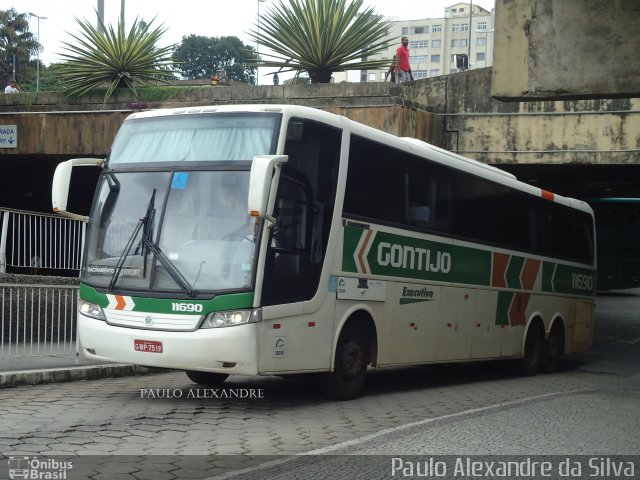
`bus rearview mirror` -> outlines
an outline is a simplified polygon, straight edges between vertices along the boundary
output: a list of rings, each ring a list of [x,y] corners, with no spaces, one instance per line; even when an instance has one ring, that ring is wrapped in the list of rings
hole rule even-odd
[[[263,155],[265,156],[255,156],[252,163],[249,184],[248,205],[248,212],[251,216],[264,218],[275,224],[275,220],[272,216],[273,208],[275,201],[275,187],[278,183],[281,167],[284,164],[288,161],[288,156],[284,155]]]
[[[57,166],[53,177],[52,188],[52,207],[54,212],[66,217],[84,221],[88,220],[87,216],[72,213],[67,211],[67,207],[69,194],[71,175],[73,167],[80,166],[104,167],[105,163],[105,159],[89,158],[76,158],[61,163]]]

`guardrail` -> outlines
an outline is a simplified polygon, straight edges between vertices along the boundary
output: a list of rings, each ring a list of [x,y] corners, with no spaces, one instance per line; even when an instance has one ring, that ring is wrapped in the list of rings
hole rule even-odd
[[[0,209],[0,273],[6,273],[8,268],[17,272],[39,274],[41,269],[52,270],[80,270],[86,229],[86,223],[81,221],[43,213],[6,209]]]
[[[53,285],[0,284],[0,300],[3,304],[0,308],[0,358],[8,358],[75,353],[78,286]]]

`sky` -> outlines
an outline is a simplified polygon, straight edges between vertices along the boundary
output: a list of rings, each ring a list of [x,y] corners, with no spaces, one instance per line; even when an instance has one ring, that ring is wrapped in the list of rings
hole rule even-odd
[[[125,0],[125,22],[128,28],[136,17],[149,21],[156,17],[154,25],[163,24],[168,30],[163,36],[159,46],[181,43],[182,37],[192,34],[210,37],[229,36],[238,36],[244,43],[253,44],[246,32],[254,28],[256,22],[259,5],[261,15],[267,11],[274,0]],[[58,54],[63,52],[63,42],[73,42],[71,34],[79,31],[75,18],[86,19],[95,24],[96,16],[97,0],[0,0],[0,11],[14,8],[20,13],[31,13],[46,18],[39,21],[39,36],[43,49],[40,54],[42,60],[46,65],[60,60]],[[457,0],[365,0],[363,5],[373,7],[377,13],[398,20],[444,17],[444,7],[457,3]],[[120,14],[121,0],[104,0],[106,24],[116,24]],[[494,6],[495,0],[474,0],[473,3],[489,10]],[[30,29],[36,36],[38,33],[38,18],[31,17]]]

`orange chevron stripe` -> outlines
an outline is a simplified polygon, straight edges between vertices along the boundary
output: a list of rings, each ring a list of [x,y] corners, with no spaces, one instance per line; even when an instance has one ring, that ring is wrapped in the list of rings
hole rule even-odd
[[[123,296],[119,295],[115,295],[115,298],[117,302],[115,309],[118,310],[123,310],[126,305],[126,302]]]
[[[493,257],[492,286],[497,287],[501,287],[505,288],[506,286],[505,274],[510,260],[510,255],[494,252]]]
[[[523,270],[520,277],[521,279],[522,288],[526,290],[533,290],[538,273],[541,265],[541,260],[527,259],[524,265]]]
[[[364,273],[368,273],[366,270],[366,264],[364,260],[364,253],[370,240],[370,238],[372,234],[372,230],[370,230],[366,233],[364,241],[360,250],[357,256],[360,267],[361,272]]]
[[[527,293],[516,293],[513,299],[511,306],[509,310],[509,321],[512,326],[517,325],[526,325],[526,320],[525,315],[526,311],[531,295]]]

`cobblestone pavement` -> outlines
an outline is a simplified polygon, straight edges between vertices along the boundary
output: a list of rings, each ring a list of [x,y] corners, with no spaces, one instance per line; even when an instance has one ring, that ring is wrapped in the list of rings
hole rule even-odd
[[[374,372],[368,379],[364,396],[351,402],[335,402],[318,397],[310,380],[296,379],[232,377],[225,385],[224,392],[251,392],[259,398],[219,398],[223,390],[215,392],[192,384],[182,372],[133,377],[31,386],[0,390],[0,453],[14,457],[37,456],[42,458],[79,455],[85,458],[86,476],[69,478],[155,478],[202,478],[273,459],[265,456],[297,454],[331,446],[411,423],[465,413],[473,417],[473,412],[494,406],[551,394],[557,397],[550,403],[562,411],[584,392],[602,392],[595,409],[606,409],[608,392],[621,392],[638,386],[636,371],[638,363],[630,365],[628,360],[640,358],[639,298],[608,297],[598,306],[599,335],[595,353],[565,360],[556,374],[520,378],[506,362],[412,368]],[[456,433],[460,454],[483,445],[482,430],[491,426],[491,416],[485,413],[471,431],[480,434],[475,438],[465,436],[464,424]],[[532,408],[510,409],[511,422],[539,422],[544,420],[544,412],[536,411],[541,402],[532,402]],[[397,437],[390,443],[381,442],[371,453],[409,452]],[[443,432],[441,423],[423,426],[424,439],[436,445]],[[631,405],[622,420],[640,412]],[[535,434],[553,435],[546,425]],[[74,456],[78,473],[83,459]]]

